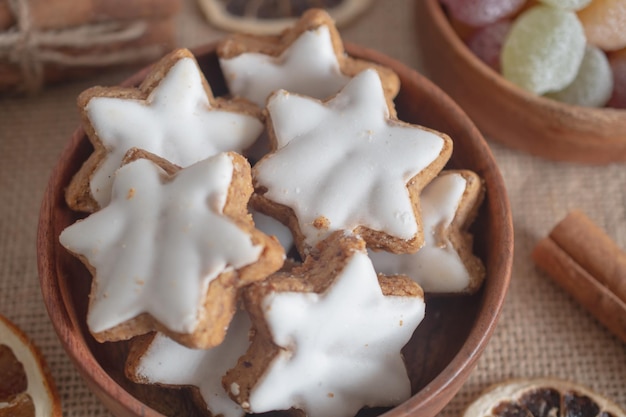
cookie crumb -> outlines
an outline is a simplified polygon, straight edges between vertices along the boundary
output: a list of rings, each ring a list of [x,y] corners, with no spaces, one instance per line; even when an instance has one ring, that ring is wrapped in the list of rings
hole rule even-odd
[[[442,249],[447,247],[446,239],[445,238],[446,226],[444,222],[443,221],[436,225],[434,229],[435,237],[435,246]]]
[[[129,200],[133,198],[136,192],[135,188],[130,187],[128,191],[126,199],[127,198]]]
[[[240,393],[240,385],[235,382],[233,382],[230,387],[230,390],[233,395],[238,396]]]
[[[313,226],[317,229],[319,230],[324,229],[328,229],[330,226],[330,222],[327,218],[323,216],[318,216],[313,222]]]

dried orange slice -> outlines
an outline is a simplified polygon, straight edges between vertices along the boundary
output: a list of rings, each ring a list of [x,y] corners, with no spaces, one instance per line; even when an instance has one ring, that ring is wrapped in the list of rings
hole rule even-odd
[[[198,0],[199,5],[209,22],[221,29],[260,35],[276,35],[291,25],[309,8],[324,8],[330,15],[338,27],[348,23],[367,9],[373,0]]]
[[[567,417],[571,416],[582,417],[625,417],[626,413],[619,406],[603,396],[582,385],[569,381],[550,378],[540,378],[536,379],[514,379],[493,386],[484,392],[465,410],[463,417]]]
[[[61,416],[61,408],[59,398],[51,376],[45,363],[40,353],[21,330],[0,314],[0,417],[54,417]]]

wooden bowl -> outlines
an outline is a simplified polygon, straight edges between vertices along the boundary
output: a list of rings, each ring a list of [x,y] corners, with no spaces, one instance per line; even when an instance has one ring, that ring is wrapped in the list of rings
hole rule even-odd
[[[416,0],[416,27],[426,75],[451,96],[467,113],[487,137],[516,149],[552,160],[597,164],[626,161],[626,110],[606,108],[587,108],[565,104],[526,92],[504,78],[474,55],[456,33],[438,0]]]
[[[470,120],[450,98],[427,80],[402,64],[379,53],[349,44],[346,49],[351,55],[380,63],[394,69],[400,77],[402,86],[396,102],[399,117],[408,122],[421,124],[448,133],[454,140],[454,151],[448,167],[473,169],[485,180],[486,198],[474,226],[476,253],[485,261],[487,276],[483,289],[473,296],[431,299],[427,301],[426,317],[404,351],[414,394],[408,401],[390,410],[368,410],[367,415],[383,414],[387,417],[398,417],[410,414],[427,417],[436,415],[454,395],[469,375],[494,330],[509,284],[512,261],[513,238],[511,214],[503,181],[487,144]],[[71,178],[93,149],[80,127],[73,134],[51,176],[41,207],[38,235],[38,264],[43,295],[51,320],[65,349],[89,387],[115,415],[155,417],[165,415],[197,415],[190,406],[190,394],[183,390],[167,390],[130,383],[123,375],[124,356],[128,347],[126,342],[98,344],[89,334],[85,320],[91,277],[80,261],[70,255],[58,242],[60,232],[79,218],[77,213],[70,211],[64,202],[63,193]],[[226,88],[218,65],[214,44],[193,51],[216,95],[225,94]],[[124,85],[136,85],[146,76],[147,68],[129,79]]]

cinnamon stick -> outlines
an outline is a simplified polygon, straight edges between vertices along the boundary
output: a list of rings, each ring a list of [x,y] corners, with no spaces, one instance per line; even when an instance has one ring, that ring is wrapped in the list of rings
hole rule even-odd
[[[137,36],[112,38],[110,42],[93,43],[84,45],[77,43],[70,45],[46,45],[37,49],[36,57],[41,70],[42,83],[47,83],[76,78],[91,74],[104,68],[143,64],[157,60],[175,46],[175,19],[172,17],[163,19],[145,21],[141,22],[143,29]],[[18,92],[25,88],[26,75],[18,63],[6,62],[0,59],[0,92]]]
[[[31,30],[39,31],[60,29],[88,24],[114,20],[157,19],[175,15],[181,7],[181,0],[12,0],[17,4],[22,4],[28,12],[28,25]],[[5,30],[15,25],[17,21],[17,12],[9,6],[9,0],[0,0],[0,31]]]
[[[597,226],[580,211],[574,211],[552,229],[549,236],[539,241],[532,253],[533,261],[583,307],[620,339],[626,343],[626,256],[604,231]]]
[[[600,228],[595,224],[581,211],[576,210],[571,212],[567,217],[554,227],[550,234],[551,239],[573,258],[578,264],[623,301],[626,302],[626,255],[614,241]]]
[[[15,24],[15,18],[8,3],[8,0],[0,0],[0,31],[5,30],[9,28]]]

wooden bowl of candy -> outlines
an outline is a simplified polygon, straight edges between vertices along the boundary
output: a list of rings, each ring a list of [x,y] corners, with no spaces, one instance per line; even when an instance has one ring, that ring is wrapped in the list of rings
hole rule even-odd
[[[455,394],[469,375],[493,332],[503,304],[510,279],[513,240],[511,215],[503,181],[488,147],[479,132],[459,107],[439,89],[414,71],[385,55],[354,45],[346,45],[348,55],[389,67],[397,73],[402,87],[394,100],[399,120],[422,125],[444,132],[453,138],[454,149],[445,169],[468,169],[479,175],[484,192],[484,198],[468,231],[475,237],[470,249],[484,266],[482,286],[469,295],[461,294],[431,297],[427,292],[424,319],[401,350],[408,383],[407,397],[394,406],[363,408],[357,415],[382,415],[393,417],[412,415],[435,416]],[[212,407],[217,401],[216,393],[203,393],[193,386],[203,384],[190,379],[147,384],[131,381],[128,376],[127,358],[133,352],[135,340],[100,343],[96,341],[87,323],[92,277],[84,264],[61,245],[60,236],[69,226],[86,222],[92,217],[71,210],[66,202],[65,192],[73,177],[94,150],[83,129],[79,127],[72,136],[51,176],[41,209],[38,238],[39,269],[43,296],[53,324],[65,349],[89,387],[115,416],[198,416],[218,413]],[[197,63],[216,97],[227,95],[228,90],[217,58],[215,44],[193,50]],[[169,364],[172,371],[185,367],[199,351],[184,350]],[[152,70],[147,68],[126,81],[124,86],[137,86]],[[268,415],[303,415],[295,403],[290,410],[272,412]],[[224,414],[241,416],[245,414],[241,408],[230,409]],[[329,401],[341,397],[341,391],[323,395]],[[140,191],[132,189],[123,199],[133,200]],[[240,385],[229,384],[230,393],[236,396]],[[244,360],[243,367],[252,366]],[[94,214],[108,210],[108,206]],[[296,379],[306,379],[303,374]]]
[[[556,9],[560,2],[528,2],[524,0],[467,2],[448,0],[425,0],[416,2],[416,26],[426,74],[464,109],[488,139],[501,142],[513,148],[552,160],[596,164],[626,161],[626,116],[624,96],[625,40],[622,29],[612,27],[605,20],[612,2],[582,0],[561,3],[581,7],[579,11]],[[494,3],[490,9],[486,3]]]

